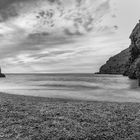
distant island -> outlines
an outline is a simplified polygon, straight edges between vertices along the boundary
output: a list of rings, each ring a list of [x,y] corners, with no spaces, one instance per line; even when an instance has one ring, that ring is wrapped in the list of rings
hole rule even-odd
[[[125,76],[127,76],[131,79],[138,79],[138,77],[139,73],[140,73],[138,68],[137,67],[140,62],[140,21],[139,21],[133,30],[130,36],[131,42],[131,43],[129,47],[118,54],[112,57],[102,66],[101,67],[99,71],[99,74],[121,74]]]
[[[1,71],[1,67],[0,69],[0,78],[5,78],[6,77],[5,74],[4,75]]]

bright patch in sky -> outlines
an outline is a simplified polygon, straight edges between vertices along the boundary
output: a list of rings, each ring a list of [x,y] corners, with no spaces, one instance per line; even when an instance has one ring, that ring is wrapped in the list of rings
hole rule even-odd
[[[0,63],[2,67],[4,72],[23,72],[21,73],[47,72],[96,72],[103,63],[111,56],[121,51],[129,46],[129,36],[133,28],[139,19],[140,7],[139,9],[140,1],[138,0],[129,1],[123,0],[55,0],[0,0],[0,50]]]

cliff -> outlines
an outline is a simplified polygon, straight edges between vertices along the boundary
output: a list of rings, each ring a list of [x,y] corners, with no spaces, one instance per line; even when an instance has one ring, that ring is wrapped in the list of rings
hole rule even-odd
[[[105,65],[104,65],[100,68],[100,72],[98,73],[103,74],[123,74],[126,70],[126,63],[128,63],[130,57],[130,53],[129,48],[112,57],[107,61]]]
[[[138,66],[138,65],[140,62],[140,21],[135,27],[132,32],[130,36],[131,41],[130,50],[131,55],[128,66],[126,70],[126,74],[125,72],[124,75],[129,76],[130,79],[137,79],[140,72]]]
[[[140,62],[140,21],[135,27],[132,32],[130,36],[131,42],[130,47],[118,54],[110,58],[106,63],[106,64],[101,67],[99,73],[102,74],[122,74],[126,76],[129,76],[130,79],[137,79],[140,74],[139,67],[138,69],[138,65]]]

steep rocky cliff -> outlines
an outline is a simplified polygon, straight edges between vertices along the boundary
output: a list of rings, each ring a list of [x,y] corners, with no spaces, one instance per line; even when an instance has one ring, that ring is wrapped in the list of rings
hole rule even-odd
[[[138,69],[138,65],[140,62],[140,21],[135,27],[132,32],[130,36],[131,41],[131,45],[127,49],[116,55],[110,58],[106,63],[106,64],[101,67],[99,73],[104,74],[122,74],[126,76],[130,76],[128,77],[132,79],[137,79],[140,74],[139,67]]]
[[[129,48],[112,57],[107,61],[105,65],[104,65],[100,68],[100,72],[98,73],[103,74],[123,74],[126,70],[126,64],[129,60],[130,56],[130,53]]]
[[[137,67],[140,62],[140,20],[139,22],[135,27],[132,32],[130,36],[131,42],[131,44],[129,48],[130,48],[131,58],[130,58],[128,66],[125,73],[123,74],[130,77],[129,78],[133,79],[137,79],[138,76],[140,72],[138,67]]]

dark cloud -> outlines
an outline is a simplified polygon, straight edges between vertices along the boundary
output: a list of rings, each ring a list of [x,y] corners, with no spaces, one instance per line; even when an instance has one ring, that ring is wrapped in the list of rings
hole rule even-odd
[[[28,37],[32,39],[36,39],[41,37],[44,36],[42,37],[47,36],[51,34],[47,32],[41,32],[39,33],[35,33],[29,34],[29,36]]]
[[[22,0],[17,1],[19,0],[0,0],[0,12],[1,22],[3,22],[9,19],[10,18],[18,16],[18,13],[16,5],[14,5],[14,3],[22,1]]]
[[[48,0],[49,2],[53,3],[57,0]]]
[[[114,29],[117,30],[118,30],[119,27],[116,25],[114,25]]]
[[[78,8],[80,5],[81,7],[82,0],[76,0]]]
[[[5,9],[0,10],[1,20],[2,21],[4,21],[10,18],[18,16],[18,13],[15,7],[14,6],[10,6]]]
[[[12,4],[18,2],[25,2],[34,1],[32,0],[0,0],[0,10],[3,9],[7,8],[8,7]]]
[[[24,2],[25,3],[31,3],[36,1],[38,0],[0,0],[0,12],[1,22],[5,22],[3,21],[10,19],[8,18],[16,17],[20,14],[19,11],[19,9],[25,8]]]
[[[81,35],[79,36],[84,35],[79,31],[77,30],[73,32],[68,28],[65,28],[64,31],[65,34],[70,36],[79,35],[77,36]]]
[[[55,26],[55,24],[53,20],[53,19],[55,15],[55,11],[52,9],[48,9],[46,10],[41,10],[37,13],[36,17],[38,21],[39,22],[37,26],[39,27],[46,26],[46,25],[50,27],[51,28]]]
[[[0,0],[0,10],[5,9],[11,5],[15,3],[26,3],[24,2],[31,3],[29,2],[34,3],[40,1],[38,0]],[[58,2],[56,3],[60,3],[60,0],[40,0],[43,1],[47,1],[51,3]]]

